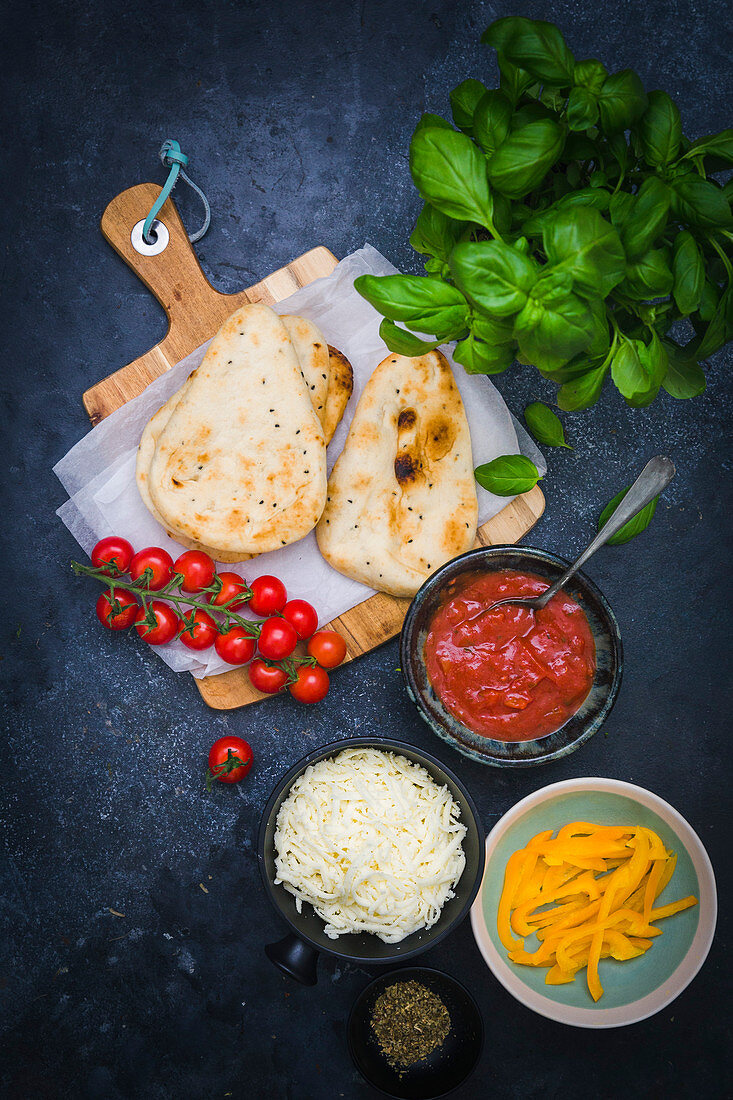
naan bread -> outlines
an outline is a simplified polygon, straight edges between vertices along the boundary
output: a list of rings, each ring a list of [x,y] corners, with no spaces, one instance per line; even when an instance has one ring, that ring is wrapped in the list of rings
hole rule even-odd
[[[300,364],[301,371],[308,391],[308,396],[319,419],[323,425],[329,382],[330,367],[328,346],[322,334],[316,325],[307,319],[292,315],[281,315],[281,320],[288,332]]]
[[[316,529],[318,544],[325,559],[339,572],[379,590],[400,596],[412,596],[433,570],[473,546],[477,525],[477,508],[470,435],[463,405],[447,359],[437,350],[418,358],[391,355],[375,369],[358,403],[343,452],[329,478],[327,504]]]
[[[353,391],[353,370],[351,364],[342,353],[328,344],[330,364],[329,384],[322,423],[326,444],[330,442],[344,414],[349,399]]]
[[[321,425],[311,404],[298,359],[284,324],[270,308],[262,304],[247,304],[230,317],[220,329],[159,434],[148,472],[147,489],[153,504],[164,525],[187,538],[240,558],[272,550],[301,538],[315,525],[322,511],[326,496],[325,445]]]
[[[165,528],[166,524],[156,510],[148,489],[148,481],[150,466],[160,432],[167,423],[174,409],[186,391],[192,376],[190,376],[181,389],[171,396],[168,400],[149,421],[144,430],[138,448],[136,462],[136,479],[139,492],[144,504],[155,520]],[[174,530],[168,524],[167,534],[187,549],[204,551],[217,562],[234,563],[249,559],[254,555],[229,554],[225,551],[208,547]]]

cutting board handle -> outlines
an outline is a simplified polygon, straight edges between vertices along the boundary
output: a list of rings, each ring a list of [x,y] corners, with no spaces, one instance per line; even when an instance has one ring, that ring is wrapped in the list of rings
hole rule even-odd
[[[134,226],[145,219],[161,189],[157,184],[143,183],[125,190],[110,202],[102,215],[101,228],[103,236],[154,295],[165,309],[172,327],[179,324],[184,327],[192,312],[205,310],[214,298],[218,303],[223,296],[209,284],[199,264],[175,205],[169,197],[156,219],[164,224],[169,236],[165,249],[155,254],[141,254],[133,245],[131,237]]]

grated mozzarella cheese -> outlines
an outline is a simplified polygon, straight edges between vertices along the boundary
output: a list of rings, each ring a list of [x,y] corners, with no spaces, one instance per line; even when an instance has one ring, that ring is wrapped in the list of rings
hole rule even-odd
[[[370,932],[388,943],[397,943],[420,928],[430,928],[439,919],[443,906],[452,896],[466,864],[462,844],[467,828],[459,821],[460,809],[445,786],[440,787],[424,768],[395,753],[369,748],[353,748],[309,766],[293,784],[278,813],[274,840],[276,852],[276,882],[295,896],[298,913],[306,901],[326,923],[325,932],[333,940],[346,933]]]

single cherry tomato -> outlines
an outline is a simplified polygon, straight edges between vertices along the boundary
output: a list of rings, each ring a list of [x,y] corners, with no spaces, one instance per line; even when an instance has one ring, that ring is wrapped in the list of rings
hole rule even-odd
[[[230,735],[221,738],[214,742],[209,752],[208,759],[208,768],[206,778],[206,786],[209,791],[214,779],[227,784],[237,783],[249,772],[253,761],[253,754],[250,745],[240,737]]]
[[[173,565],[174,572],[182,576],[181,587],[182,591],[190,593],[197,593],[210,586],[216,573],[215,563],[207,553],[195,550],[189,550],[180,555]]]
[[[165,587],[171,579],[173,571],[173,560],[165,549],[158,547],[147,547],[135,554],[131,561],[129,572],[133,581],[137,581],[147,568],[152,572],[148,582],[148,587],[152,590],[159,590]]]
[[[289,657],[295,648],[298,638],[295,628],[283,618],[273,617],[265,620],[261,628],[258,643],[258,647],[262,655],[268,659],[277,661]]]
[[[280,668],[268,665],[259,657],[253,660],[248,668],[249,677],[252,684],[256,689],[269,694],[274,694],[280,691],[287,681],[288,677],[287,673]]]
[[[148,605],[155,619],[156,626],[148,626],[145,608],[140,607],[135,619],[135,628],[140,636],[150,645],[162,645],[171,641],[176,635],[181,625],[178,615],[170,605],[159,600],[154,600]]]
[[[346,655],[346,643],[342,636],[335,631],[323,630],[314,634],[309,641],[307,647],[308,655],[314,657],[321,667],[331,669],[342,663]]]
[[[219,631],[218,625],[208,613],[200,609],[196,609],[193,614],[193,629],[188,629],[189,614],[183,622],[183,630],[180,636],[180,641],[190,649],[198,651],[210,648],[217,638]]]
[[[225,571],[218,574],[221,585],[220,591],[213,596],[210,601],[212,605],[221,607],[239,595],[247,592],[247,586],[245,581],[234,572]],[[247,606],[247,599],[240,599],[230,604],[228,610],[237,611]]]
[[[112,569],[105,569],[105,575],[116,576],[127,572],[134,553],[133,547],[126,539],[116,536],[109,536],[101,540],[96,544],[91,553],[91,560],[93,565],[98,568],[105,566],[112,565],[116,567],[116,571]]]
[[[139,606],[136,599],[129,593],[123,590],[116,590],[113,598],[110,591],[103,592],[96,601],[96,613],[99,620],[105,627],[111,630],[121,630],[131,627],[135,621]],[[115,612],[113,608],[115,601],[119,604],[120,610]]]
[[[226,662],[233,665],[239,665],[248,663],[254,655],[255,639],[240,627],[234,627],[228,631],[217,636],[215,642],[215,649],[218,655]]]
[[[294,627],[299,639],[310,638],[318,628],[318,616],[314,607],[305,600],[294,599],[287,602],[283,610],[283,617]]]
[[[297,680],[289,685],[289,689],[294,698],[302,703],[309,704],[321,701],[329,691],[329,678],[327,672],[322,667],[302,665],[297,671]]]
[[[249,606],[254,614],[260,616],[268,616],[282,611],[287,601],[287,592],[283,583],[276,577],[269,575],[264,575],[252,581],[250,585],[252,596],[249,602]]]

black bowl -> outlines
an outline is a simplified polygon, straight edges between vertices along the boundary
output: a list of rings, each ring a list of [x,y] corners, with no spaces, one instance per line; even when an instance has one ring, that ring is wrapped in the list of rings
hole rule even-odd
[[[410,967],[396,970],[379,977],[364,989],[353,1006],[349,1019],[347,1031],[349,1050],[356,1067],[371,1085],[400,1100],[434,1100],[460,1086],[474,1069],[482,1050],[484,1034],[482,1017],[476,1002],[465,987],[447,974],[428,968]],[[450,1032],[441,1046],[426,1058],[399,1073],[389,1063],[380,1049],[371,1027],[371,1015],[376,1000],[387,987],[397,982],[415,980],[431,989],[442,1001],[448,1010],[451,1020]]]
[[[313,751],[294,765],[274,788],[263,813],[258,838],[258,860],[265,889],[273,905],[292,931],[279,943],[267,945],[266,952],[271,961],[290,976],[306,984],[315,984],[318,952],[324,951],[347,961],[378,965],[394,964],[412,958],[442,940],[466,915],[477,894],[482,877],[485,854],[484,833],[473,799],[457,776],[436,758],[412,745],[397,740],[362,737],[339,740]],[[455,889],[455,896],[446,902],[439,919],[432,927],[411,934],[399,943],[389,944],[370,933],[348,934],[332,940],[324,932],[324,922],[307,903],[303,903],[302,912],[297,912],[295,898],[281,885],[275,885],[275,859],[274,836],[278,812],[294,781],[309,765],[346,749],[364,746],[395,752],[424,767],[439,784],[446,785],[460,808],[460,821],[468,828],[463,844],[467,864]]]
[[[422,585],[408,609],[400,639],[400,661],[408,693],[422,717],[437,735],[474,760],[496,766],[526,767],[558,759],[575,750],[598,730],[612,709],[620,687],[622,675],[622,648],[619,628],[613,612],[601,592],[587,576],[579,571],[568,584],[565,591],[583,608],[592,631],[596,648],[596,673],[589,693],[580,708],[556,731],[536,739],[518,742],[504,742],[479,735],[466,726],[447,709],[435,692],[429,679],[424,659],[424,648],[432,619],[441,604],[452,595],[457,586],[472,576],[507,569],[530,572],[542,576],[552,583],[560,577],[570,563],[541,549],[513,546],[479,547],[454,559],[438,570]]]

